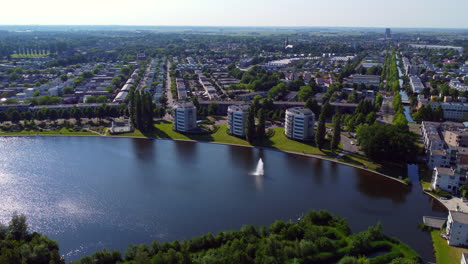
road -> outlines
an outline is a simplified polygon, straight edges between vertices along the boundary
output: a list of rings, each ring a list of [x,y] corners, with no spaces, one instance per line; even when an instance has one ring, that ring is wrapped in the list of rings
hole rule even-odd
[[[166,66],[167,70],[166,71],[167,76],[166,77],[166,85],[165,90],[167,99],[168,99],[167,103],[169,108],[172,108],[174,101],[171,90],[171,79],[170,72],[171,64],[169,60],[168,59]]]
[[[149,74],[151,70],[151,66],[154,62],[155,59],[153,57],[150,62],[145,71],[144,77],[142,79],[139,83],[137,87],[137,90],[140,91],[142,90],[143,86],[145,86],[149,77]]]
[[[341,143],[343,147],[343,151],[345,152],[354,153],[360,153],[358,146],[354,145],[356,144],[351,144],[351,142],[356,142],[356,140],[348,137],[344,135],[343,136],[343,132],[341,135]]]
[[[167,99],[167,105],[166,109],[172,109],[172,108],[174,104],[174,99],[171,90],[171,85],[172,83],[170,74],[171,64],[169,60],[167,60],[166,67],[166,81],[165,92]],[[166,110],[166,114],[164,117],[165,120],[173,120],[172,115],[170,115]]]

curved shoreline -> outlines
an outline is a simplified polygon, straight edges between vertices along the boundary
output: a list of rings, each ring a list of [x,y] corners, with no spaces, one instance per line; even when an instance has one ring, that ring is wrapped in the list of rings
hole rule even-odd
[[[263,150],[273,151],[296,155],[328,161],[351,167],[365,171],[379,175],[398,182],[403,184],[407,186],[409,185],[402,180],[388,175],[362,167],[352,164],[347,163],[330,158],[327,158],[317,155],[283,150],[263,147],[259,147],[248,145],[237,144],[220,142],[216,142],[202,141],[182,139],[172,139],[152,138],[148,137],[126,136],[116,136],[108,135],[104,136],[100,135],[77,135],[55,134],[41,134],[33,135],[35,134],[21,135],[1,135],[0,133],[0,137],[89,137],[112,138],[125,138],[134,139],[157,140],[176,141],[197,143],[214,144],[230,146],[250,148],[255,148]]]

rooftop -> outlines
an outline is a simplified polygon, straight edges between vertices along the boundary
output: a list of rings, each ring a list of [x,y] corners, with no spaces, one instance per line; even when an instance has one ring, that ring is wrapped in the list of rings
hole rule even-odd
[[[466,213],[458,211],[451,211],[449,212],[452,217],[453,221],[458,223],[467,224],[468,224],[468,213]]]
[[[312,111],[311,110],[307,108],[298,107],[295,107],[287,109],[287,112],[290,112],[297,115],[313,115]]]
[[[437,170],[438,173],[449,175],[454,175],[454,171],[451,168],[437,167],[433,169]]]

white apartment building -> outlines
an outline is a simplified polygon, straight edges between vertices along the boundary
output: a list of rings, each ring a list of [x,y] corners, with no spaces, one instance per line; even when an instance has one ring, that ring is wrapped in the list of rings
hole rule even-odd
[[[311,110],[306,108],[294,107],[295,108],[290,108],[286,110],[285,119],[285,134],[288,138],[305,141],[313,139],[314,134],[314,130],[315,116]]]
[[[425,153],[427,158],[427,164],[428,168],[432,169],[436,167],[450,167],[450,157],[446,150],[444,141],[441,137],[439,133],[440,123],[423,121],[421,125],[421,132],[423,139],[425,149]]]
[[[183,132],[187,132],[197,127],[197,110],[192,102],[179,102],[174,104],[173,108],[174,128],[175,131]]]
[[[448,220],[447,222],[446,233],[448,244],[452,246],[461,246],[468,245],[468,213],[457,211],[449,211]]]
[[[229,134],[240,137],[245,137],[245,133],[247,120],[247,115],[249,107],[249,105],[245,104],[243,105],[232,105],[228,107],[228,126]]]
[[[439,189],[449,192],[456,191],[461,186],[466,184],[466,176],[458,173],[454,169],[450,168],[436,167],[433,172],[432,182],[431,185],[434,190]]]
[[[424,86],[420,78],[416,76],[410,76],[410,84],[412,89],[414,93],[421,93],[424,88]]]
[[[366,85],[373,85],[378,86],[380,83],[380,76],[374,75],[367,75],[355,74],[351,74],[348,79],[347,77],[345,80],[346,83],[355,83],[359,84],[362,83]]]

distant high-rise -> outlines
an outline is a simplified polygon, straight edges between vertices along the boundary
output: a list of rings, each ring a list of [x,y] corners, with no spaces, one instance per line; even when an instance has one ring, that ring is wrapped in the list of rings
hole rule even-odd
[[[391,29],[390,28],[386,28],[385,33],[385,38],[387,39],[391,39],[392,38],[391,33]]]

